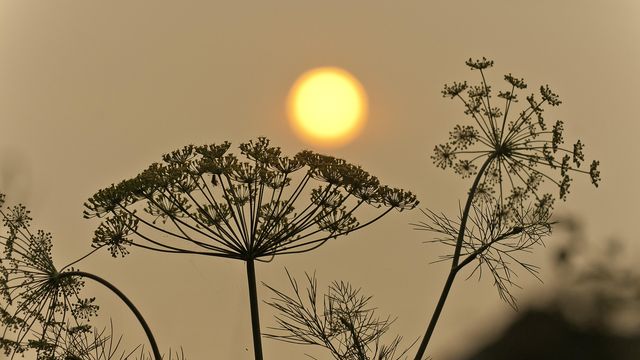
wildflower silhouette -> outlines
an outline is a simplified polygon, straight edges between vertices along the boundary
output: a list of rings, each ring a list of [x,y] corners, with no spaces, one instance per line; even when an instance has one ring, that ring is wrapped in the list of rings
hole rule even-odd
[[[0,261],[0,291],[3,301],[0,307],[0,322],[4,328],[0,334],[0,347],[6,355],[12,355],[12,358],[29,350],[34,350],[39,358],[52,358],[69,349],[64,348],[66,339],[70,336],[77,338],[83,336],[92,329],[88,324],[90,318],[97,314],[98,308],[94,298],[81,297],[80,292],[84,286],[84,279],[90,279],[103,285],[120,297],[134,313],[146,332],[157,360],[161,357],[151,331],[139,312],[127,297],[110,283],[94,274],[80,271],[70,267],[95,251],[58,270],[54,265],[51,254],[52,246],[52,235],[40,229],[32,233],[30,212],[22,204],[4,208],[5,195],[0,193],[0,216],[7,233],[0,235],[0,242],[3,252]]]
[[[483,58],[479,60],[468,59],[466,65],[480,73],[481,83],[469,86],[466,81],[445,85],[442,93],[444,97],[460,100],[470,121],[463,125],[456,125],[450,133],[448,142],[435,147],[432,158],[435,165],[443,169],[451,168],[462,178],[474,178],[464,206],[456,219],[429,210],[423,211],[428,220],[414,225],[419,229],[435,232],[440,235],[435,241],[453,247],[453,253],[440,258],[451,261],[451,268],[439,299],[415,358],[422,359],[456,275],[463,267],[477,260],[477,264],[472,273],[481,273],[484,268],[491,273],[501,298],[515,307],[515,299],[509,291],[514,275],[513,264],[517,264],[535,275],[537,268],[518,259],[516,255],[540,243],[551,230],[550,218],[555,197],[566,200],[572,180],[571,174],[584,174],[590,177],[592,183],[597,187],[600,181],[599,162],[594,160],[588,169],[581,168],[584,162],[584,145],[579,139],[571,148],[564,145],[564,126],[561,120],[551,126],[547,124],[544,111],[546,106],[556,107],[562,103],[548,85],[539,87],[539,93],[526,96],[525,107],[514,115],[514,107],[519,100],[517,92],[527,88],[526,82],[509,74],[504,76],[508,88],[496,95],[486,81],[485,70],[493,66],[493,61]],[[541,185],[546,182],[558,188],[557,196],[543,191]]]
[[[113,324],[111,321],[109,329],[105,328],[101,330],[85,325],[77,327],[69,327],[68,331],[64,332],[62,337],[58,339],[50,339],[49,341],[58,343],[56,354],[50,359],[79,360],[127,360],[136,358],[135,352],[143,347],[138,346],[133,349],[128,351],[120,350],[122,340],[122,336],[116,339],[113,335]]]
[[[115,338],[113,334],[113,322],[111,321],[108,330],[106,327],[101,330],[95,328],[91,329],[86,326],[79,328],[71,328],[67,331],[58,348],[58,352],[53,359],[68,360],[146,360],[155,359],[155,356],[145,350],[144,346],[139,345],[129,350],[121,350],[122,336]],[[168,356],[161,356],[165,360],[185,360],[184,351],[174,352],[170,350]]]
[[[275,317],[279,327],[272,328],[275,332],[265,336],[278,340],[295,344],[316,345],[327,348],[336,360],[398,360],[410,349],[401,352],[397,349],[402,339],[398,337],[394,338],[389,345],[382,345],[380,341],[384,334],[388,331],[393,320],[376,316],[374,308],[368,307],[371,297],[362,295],[360,289],[353,288],[349,283],[335,281],[330,285],[326,294],[318,296],[318,286],[316,277],[305,274],[308,285],[305,293],[302,292],[296,280],[287,272],[294,295],[290,296],[265,284],[274,294],[272,300],[267,303],[280,313]]]
[[[100,330],[88,326],[74,327],[69,328],[65,335],[59,342],[60,344],[57,348],[57,353],[51,360],[145,360],[156,359],[155,355],[145,350],[144,346],[138,345],[132,349],[126,350],[121,349],[122,340],[122,336],[115,338],[113,334],[113,323],[111,320],[108,330],[106,327]],[[185,360],[185,355],[181,348],[180,352],[169,350],[168,355],[162,355],[160,359],[167,360]]]
[[[169,350],[169,351],[168,355],[163,356],[162,359],[165,360],[185,360],[186,358],[184,353],[182,349],[181,349],[179,353],[176,349],[176,351]],[[131,359],[134,360],[149,360],[153,359],[152,354],[144,352],[145,351],[140,351],[140,353],[134,358]]]
[[[282,155],[280,148],[271,146],[268,139],[261,137],[238,146],[245,161],[228,152],[230,144],[195,146],[191,145],[164,155],[162,163],[154,163],[136,177],[98,191],[86,204],[85,218],[106,217],[95,232],[93,243],[96,247],[107,246],[114,257],[126,255],[132,246],[166,253],[193,254],[242,260],[246,263],[255,358],[262,359],[262,353],[254,261],[270,261],[275,255],[301,253],[313,250],[330,240],[367,226],[394,210],[414,209],[418,202],[412,193],[380,185],[379,180],[362,169],[343,160],[309,151],[300,152],[292,158]],[[355,215],[367,205],[381,209],[378,215],[361,222]],[[300,205],[304,196],[309,201]]]

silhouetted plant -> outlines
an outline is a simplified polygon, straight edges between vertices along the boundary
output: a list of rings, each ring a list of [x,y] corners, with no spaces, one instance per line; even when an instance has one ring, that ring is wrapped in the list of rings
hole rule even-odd
[[[122,337],[115,339],[113,335],[113,324],[111,321],[109,329],[105,328],[101,330],[85,325],[77,327],[68,327],[69,330],[64,332],[62,337],[47,340],[52,343],[57,343],[55,356],[50,359],[78,360],[114,360],[112,359],[124,360],[133,359],[140,346],[128,351],[120,350]]]
[[[361,168],[336,158],[304,150],[292,158],[281,155],[280,148],[270,146],[269,140],[262,137],[239,146],[245,161],[228,152],[230,144],[195,146],[191,145],[164,155],[162,163],[155,163],[135,177],[98,191],[86,204],[85,217],[106,217],[95,232],[94,247],[107,246],[114,257],[127,255],[131,246],[168,253],[194,254],[242,260],[246,262],[250,301],[255,359],[262,359],[262,353],[254,261],[270,261],[275,255],[307,252],[320,246],[326,242],[371,224],[393,210],[413,209],[418,202],[412,193],[380,185],[379,181]],[[380,214],[365,221],[359,221],[355,215],[364,205],[381,208]],[[299,205],[305,196],[310,200],[306,204]],[[314,182],[319,185],[309,190]]]
[[[164,360],[185,360],[186,358],[182,348],[181,348],[179,352],[177,350],[175,351],[169,350],[168,355],[163,355],[162,358]],[[154,358],[151,353],[141,351],[139,355],[135,357],[135,360],[149,360],[154,359]]]
[[[246,264],[255,360],[263,360],[254,261],[271,261],[276,255],[303,253],[379,220],[393,209],[413,209],[419,203],[411,192],[381,185],[377,178],[344,160],[304,150],[290,159],[263,137],[239,145],[244,160],[228,152],[230,144],[185,147],[168,154],[135,177],[98,191],[85,204],[84,217],[103,219],[93,234],[93,251],[59,270],[53,265],[51,233],[30,230],[31,217],[23,205],[4,208],[4,195],[0,194],[0,215],[7,233],[0,236],[3,254],[0,260],[0,292],[4,301],[0,308],[0,322],[5,326],[0,338],[0,349],[13,356],[34,350],[39,359],[162,359],[152,333],[139,311],[123,293],[103,278],[70,267],[101,248],[108,248],[113,257],[124,257],[134,247],[166,253],[193,254],[241,260]],[[555,199],[567,200],[573,173],[588,175],[595,187],[600,183],[599,161],[593,161],[585,168],[584,144],[579,140],[567,148],[564,144],[564,126],[562,120],[550,125],[545,121],[545,107],[561,105],[559,98],[547,85],[539,87],[539,93],[526,96],[526,104],[518,113],[512,109],[519,100],[516,92],[528,88],[524,80],[505,74],[508,87],[494,97],[484,73],[494,62],[484,58],[465,62],[473,70],[479,70],[481,81],[477,86],[458,81],[444,87],[443,96],[462,101],[469,123],[454,126],[446,143],[434,147],[433,164],[443,169],[452,168],[461,178],[474,178],[465,202],[455,217],[424,209],[425,220],[414,224],[417,229],[437,233],[434,241],[453,248],[437,261],[451,261],[451,268],[415,358],[422,359],[457,274],[469,264],[475,264],[469,276],[490,272],[500,297],[515,309],[517,301],[511,292],[517,267],[537,276],[538,268],[522,259],[521,254],[533,250],[551,231],[551,216]],[[408,352],[399,350],[400,336],[385,345],[380,342],[393,320],[376,316],[366,296],[346,282],[332,282],[327,293],[319,297],[315,276],[307,276],[308,287],[304,293],[290,275],[293,297],[268,286],[274,295],[268,304],[278,310],[277,327],[268,337],[292,343],[318,345],[327,348],[336,360],[398,360]],[[151,345],[151,355],[141,347],[128,352],[119,351],[120,340],[115,341],[111,332],[98,331],[87,323],[99,310],[93,299],[79,296],[87,278],[106,286],[129,307],[143,327]],[[543,191],[544,182],[557,186],[558,194]],[[169,358],[185,359],[183,352],[169,352]],[[363,211],[369,206],[379,211]],[[505,106],[495,107],[497,100]]]
[[[408,350],[398,351],[402,337],[396,337],[387,345],[383,345],[379,342],[394,321],[389,318],[380,318],[376,316],[374,308],[369,307],[370,296],[362,295],[360,289],[355,289],[348,283],[334,281],[329,287],[327,293],[319,297],[316,277],[306,274],[308,286],[304,294],[298,285],[296,280],[287,273],[294,295],[290,296],[265,284],[273,293],[273,298],[268,304],[277,310],[276,320],[279,326],[271,329],[277,331],[265,336],[282,341],[297,344],[322,346],[329,350],[334,358],[338,360],[396,360],[405,355]]]
[[[462,178],[475,177],[464,205],[456,220],[429,210],[423,211],[427,217],[426,221],[415,224],[418,229],[431,231],[440,234],[436,241],[452,247],[454,251],[441,259],[451,261],[451,268],[442,292],[415,358],[422,359],[455,277],[462,268],[476,260],[477,264],[472,274],[486,269],[490,272],[501,297],[515,308],[515,300],[508,288],[513,285],[514,265],[519,265],[535,275],[536,267],[516,258],[519,253],[528,251],[534,246],[542,243],[543,237],[551,232],[550,218],[555,196],[541,191],[541,184],[546,181],[556,185],[559,199],[566,200],[571,181],[570,172],[589,175],[595,187],[600,182],[599,161],[593,161],[588,170],[581,169],[584,159],[584,144],[579,140],[570,148],[564,147],[563,122],[557,121],[549,128],[544,117],[544,105],[557,106],[562,103],[547,85],[539,87],[540,100],[534,93],[526,97],[526,107],[514,116],[512,108],[518,101],[517,91],[527,88],[525,81],[509,74],[504,76],[509,88],[498,92],[497,97],[504,104],[503,108],[495,107],[497,101],[485,78],[485,70],[493,66],[493,61],[483,58],[479,60],[469,59],[466,63],[471,69],[479,71],[482,81],[477,85],[469,86],[466,81],[444,86],[443,96],[462,101],[465,114],[471,119],[468,124],[456,125],[449,135],[449,141],[435,147],[432,158],[436,166],[444,169],[451,168]]]
[[[116,360],[145,360],[156,359],[153,354],[145,350],[144,346],[139,345],[129,350],[121,350],[122,336],[115,338],[113,334],[113,324],[111,321],[109,328],[104,328],[100,330],[86,326],[79,328],[70,328],[70,330],[64,333],[64,337],[58,340],[57,353],[51,360]],[[169,351],[168,355],[162,355],[162,360],[183,360],[186,358],[181,348],[180,351]]]
[[[94,302],[95,298],[84,298],[79,294],[84,285],[84,279],[90,279],[103,285],[120,297],[134,313],[146,332],[157,359],[161,358],[150,330],[140,313],[124,294],[107,281],[93,274],[80,271],[70,267],[96,250],[58,270],[54,265],[51,254],[52,246],[52,235],[42,230],[32,231],[30,213],[23,204],[4,208],[4,194],[0,194],[0,215],[7,234],[0,234],[0,243],[3,252],[0,261],[0,292],[3,302],[0,308],[0,323],[4,326],[0,338],[0,347],[6,355],[22,354],[29,350],[35,351],[39,359],[66,359],[68,352],[78,349],[66,347],[74,344],[90,346],[88,342],[73,344],[71,339],[86,339],[92,328],[88,323],[91,317],[97,315],[98,307]],[[102,333],[93,340],[104,339]],[[95,342],[92,346],[100,346]]]

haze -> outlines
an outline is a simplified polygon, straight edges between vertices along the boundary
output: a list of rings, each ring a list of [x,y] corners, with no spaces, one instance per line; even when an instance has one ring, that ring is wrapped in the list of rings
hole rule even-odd
[[[54,233],[54,258],[60,265],[87,253],[97,222],[82,219],[83,202],[99,188],[135,175],[162,155],[183,145],[231,142],[235,145],[258,136],[267,136],[288,155],[309,147],[357,163],[387,183],[416,192],[423,207],[454,213],[470,184],[432,165],[430,157],[433,147],[447,139],[449,130],[464,119],[461,106],[440,96],[444,82],[476,79],[463,63],[470,57],[487,57],[496,61],[491,76],[497,83],[506,72],[526,79],[533,89],[548,83],[564,101],[549,117],[565,121],[568,141],[583,140],[589,157],[601,160],[602,186],[596,191],[586,178],[575,179],[568,202],[556,204],[556,213],[579,217],[594,244],[614,236],[624,241],[627,260],[638,260],[640,251],[635,230],[640,200],[637,93],[640,85],[640,4],[636,1],[441,1],[233,1],[123,1],[96,2],[60,1],[0,1],[0,189],[8,194],[8,201],[28,204],[37,225]],[[80,266],[109,278],[139,304],[164,349],[183,347],[189,359],[252,359],[251,337],[244,265],[239,262],[134,251],[127,259],[112,259],[106,251]],[[422,220],[419,211],[391,214],[378,223],[308,254],[278,258],[269,264],[258,264],[258,280],[283,288],[286,284],[285,266],[296,276],[315,271],[323,285],[332,280],[348,280],[371,295],[380,313],[399,317],[391,331],[410,341],[422,335],[447,272],[447,265],[430,265],[445,249],[421,243],[431,236],[412,230],[408,223]],[[318,66],[337,66],[354,73],[369,94],[369,120],[358,138],[340,149],[325,150],[295,137],[287,122],[285,100],[290,86],[302,72]],[[495,335],[514,312],[498,298],[489,281],[457,281],[429,350],[436,359],[454,359]],[[142,331],[122,306],[101,290],[87,287],[86,293],[97,296],[104,315],[112,315],[117,332],[125,334],[129,343],[143,342]],[[303,359],[305,352],[325,359],[323,351],[264,340],[265,357],[272,359]],[[525,275],[520,282],[525,290],[516,292],[523,305],[554,283],[543,269],[544,285]],[[559,232],[532,258],[544,267]],[[262,328],[274,325],[271,310],[261,304]],[[264,300],[268,295],[265,288],[258,289]]]

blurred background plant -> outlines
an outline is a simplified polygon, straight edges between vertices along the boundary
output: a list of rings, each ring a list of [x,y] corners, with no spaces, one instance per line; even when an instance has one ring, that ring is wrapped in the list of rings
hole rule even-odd
[[[531,302],[496,338],[491,340],[470,355],[461,357],[468,360],[535,359],[594,359],[631,360],[640,358],[640,274],[634,264],[624,259],[624,249],[619,241],[611,240],[595,243],[588,241],[582,230],[583,226],[575,217],[563,217],[558,219],[558,227],[568,231],[568,237],[558,239],[560,244],[553,247],[553,285],[546,298]]]
[[[568,230],[569,236],[555,252],[554,271],[556,275],[556,294],[549,303],[549,307],[557,308],[567,319],[583,328],[614,334],[624,335],[634,334],[640,337],[640,272],[624,257],[625,249],[621,241],[614,238],[595,243],[588,240],[582,230],[583,226],[576,218],[565,217],[558,220],[560,226]]]

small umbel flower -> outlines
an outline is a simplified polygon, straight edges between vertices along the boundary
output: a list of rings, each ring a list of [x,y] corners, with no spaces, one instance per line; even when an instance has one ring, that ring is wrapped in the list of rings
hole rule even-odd
[[[271,146],[268,139],[262,137],[239,145],[241,157],[229,152],[230,143],[201,146],[191,145],[164,155],[161,163],[154,163],[136,177],[102,189],[88,200],[84,214],[86,218],[98,217],[105,219],[95,232],[93,246],[107,246],[114,257],[127,254],[130,248],[135,247],[167,253],[194,254],[246,261],[251,293],[254,298],[255,277],[254,261],[269,261],[277,255],[300,253],[310,251],[329,241],[362,228],[376,221],[394,209],[401,211],[414,208],[418,203],[415,196],[410,192],[381,185],[378,179],[359,167],[337,158],[303,150],[293,157],[282,155],[280,148]],[[256,359],[261,358],[258,329],[254,328]],[[363,219],[363,214],[366,207],[377,209],[379,214]],[[253,319],[257,322],[257,300],[254,299]]]
[[[543,243],[541,234],[551,233],[549,220],[556,197],[566,201],[574,173],[588,175],[597,187],[600,180],[599,161],[592,161],[590,169],[584,169],[584,144],[580,139],[571,146],[565,146],[564,123],[558,120],[551,126],[547,124],[544,115],[545,106],[557,106],[561,104],[558,96],[547,85],[539,87],[539,93],[526,96],[525,106],[518,112],[515,107],[518,103],[518,92],[527,88],[525,81],[510,74],[503,76],[508,86],[494,97],[492,87],[487,84],[485,71],[493,66],[493,61],[483,58],[479,60],[469,59],[466,63],[471,69],[479,71],[481,79],[479,84],[471,86],[464,82],[444,86],[443,97],[461,100],[469,120],[468,124],[455,125],[447,142],[436,146],[432,158],[436,166],[443,169],[452,168],[461,178],[474,178],[465,211],[461,211],[458,220],[450,220],[445,215],[425,211],[428,221],[417,224],[417,228],[448,235],[436,241],[452,246],[456,250],[444,259],[457,259],[471,256],[479,261],[478,266],[488,269],[493,275],[501,297],[515,307],[515,302],[506,285],[513,284],[513,271],[503,260],[509,258],[511,264],[519,264],[530,272],[535,273],[535,268],[514,258],[515,249],[526,250],[535,245]],[[554,194],[542,191],[545,182],[555,185],[558,191]],[[512,234],[511,229],[536,229]],[[477,236],[476,231],[481,231],[484,236]],[[474,223],[468,226],[467,217]]]
[[[61,275],[54,265],[51,257],[52,241],[51,234],[40,230],[32,231],[30,227],[31,218],[27,209],[22,204],[7,208],[0,206],[0,214],[6,233],[0,235],[0,246],[2,250],[0,261],[0,292],[2,299],[0,307],[0,322],[4,328],[0,332],[0,348],[5,354],[14,356],[33,349],[40,358],[48,358],[54,355],[57,350],[58,344],[65,335],[67,321],[79,327],[96,313],[98,307],[94,304],[94,298],[82,298],[79,293],[84,284],[80,279]],[[4,203],[4,195],[0,194],[0,204]]]
[[[599,162],[594,160],[588,170],[584,168],[584,144],[580,139],[571,146],[565,146],[564,123],[558,119],[554,124],[547,123],[545,109],[560,105],[561,101],[548,85],[541,86],[538,92],[525,96],[524,106],[517,110],[520,92],[528,87],[525,81],[510,74],[503,76],[507,86],[496,93],[487,82],[485,72],[494,65],[493,61],[483,58],[479,60],[470,59],[465,62],[471,70],[479,72],[481,80],[477,86],[458,81],[444,87],[442,97],[461,100],[468,121],[453,128],[446,143],[437,145],[431,158],[436,166],[443,169],[452,168],[460,177],[473,179],[465,204],[456,220],[430,210],[423,211],[428,221],[414,224],[417,229],[430,231],[439,235],[434,241],[450,246],[454,250],[440,259],[451,261],[451,268],[440,297],[414,359],[422,360],[456,275],[467,265],[475,261],[474,273],[490,272],[501,298],[515,308],[516,302],[510,291],[510,286],[517,286],[515,268],[519,266],[535,276],[538,268],[520,259],[519,254],[529,252],[536,245],[543,244],[543,240],[551,231],[551,215],[555,198],[566,200],[574,174],[586,174],[597,187],[600,181]],[[556,193],[543,191],[545,182],[555,185]]]
[[[436,166],[444,169],[451,168],[463,178],[478,177],[473,190],[482,189],[483,194],[491,193],[499,207],[507,214],[526,208],[526,201],[534,201],[540,206],[551,207],[553,203],[541,188],[542,182],[549,182],[557,187],[557,197],[566,201],[572,179],[571,174],[584,174],[590,177],[593,184],[598,187],[600,179],[599,162],[594,160],[589,169],[583,169],[585,143],[579,140],[572,146],[564,146],[564,123],[559,120],[552,125],[547,122],[544,111],[546,106],[557,106],[561,104],[558,96],[546,85],[540,87],[538,94],[533,93],[525,97],[524,105],[519,112],[515,108],[519,101],[518,92],[527,88],[525,81],[510,74],[504,76],[507,87],[496,95],[486,81],[485,71],[493,66],[493,61],[483,58],[479,60],[470,59],[465,63],[472,69],[480,72],[481,82],[473,87],[464,82],[444,86],[443,97],[461,100],[470,123],[454,126],[446,143],[436,146],[432,158]]]

